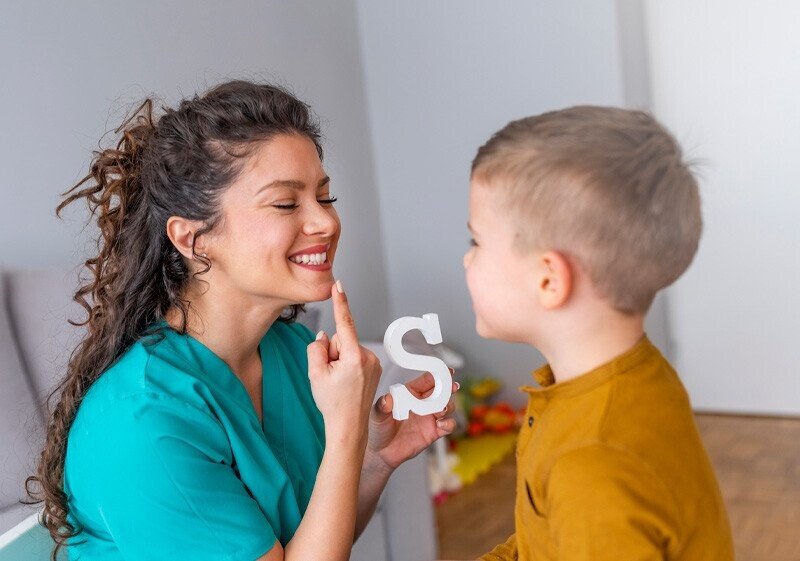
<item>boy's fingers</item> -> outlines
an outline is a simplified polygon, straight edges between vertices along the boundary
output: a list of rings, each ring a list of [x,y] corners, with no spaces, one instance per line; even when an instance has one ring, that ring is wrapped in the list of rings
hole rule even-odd
[[[353,352],[357,350],[359,346],[355,325],[341,281],[336,281],[331,290],[332,294],[334,317],[336,329],[340,345],[340,351]]]

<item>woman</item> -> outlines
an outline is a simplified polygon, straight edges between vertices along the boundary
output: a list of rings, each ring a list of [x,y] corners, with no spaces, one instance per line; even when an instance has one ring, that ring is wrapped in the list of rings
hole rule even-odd
[[[51,419],[37,474],[28,480],[45,504],[43,520],[59,547],[66,544],[71,559],[208,559],[280,561],[347,560],[354,540],[365,526],[392,470],[453,429],[452,403],[440,414],[397,422],[391,416],[391,395],[372,403],[381,369],[376,356],[360,346],[341,281],[335,283],[331,272],[341,228],[321,158],[320,132],[306,105],[278,87],[234,80],[154,117],[149,99],[116,132],[123,132],[116,148],[97,152],[87,176],[68,193],[58,210],[75,201],[86,200],[99,225],[98,255],[85,263],[92,274],[75,295],[88,311],[87,334],[72,356]],[[333,298],[336,334],[314,336],[294,320],[302,303]],[[408,385],[421,397],[434,387],[427,373]]]

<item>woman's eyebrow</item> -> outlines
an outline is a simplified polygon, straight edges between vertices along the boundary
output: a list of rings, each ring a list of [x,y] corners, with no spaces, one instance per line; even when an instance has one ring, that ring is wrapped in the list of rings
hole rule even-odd
[[[305,183],[299,180],[294,180],[288,179],[286,180],[275,180],[265,185],[258,189],[257,193],[259,193],[266,189],[276,187],[286,187],[298,190],[303,190],[305,187]],[[318,183],[317,187],[318,189],[330,182],[329,176],[324,176]]]

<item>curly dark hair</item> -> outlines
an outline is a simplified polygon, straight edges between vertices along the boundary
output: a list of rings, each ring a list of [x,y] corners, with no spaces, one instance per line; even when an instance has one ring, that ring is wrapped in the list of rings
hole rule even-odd
[[[100,376],[133,343],[152,332],[152,326],[172,308],[181,311],[181,331],[186,332],[189,303],[183,297],[188,282],[211,268],[210,260],[191,251],[200,265],[198,272],[191,273],[188,262],[166,237],[166,220],[177,215],[203,223],[195,238],[213,229],[220,219],[219,196],[236,178],[255,145],[281,134],[301,134],[313,141],[322,159],[319,125],[308,106],[280,87],[243,81],[231,81],[216,86],[203,95],[181,101],[176,109],[163,106],[161,117],[153,117],[154,99],[145,99],[114,133],[121,134],[115,146],[95,151],[88,174],[65,194],[55,213],[77,200],[85,200],[98,226],[97,255],[84,262],[89,277],[81,278],[74,299],[86,309],[87,319],[70,324],[86,327],[86,335],[71,354],[65,375],[49,397],[50,413],[46,439],[35,474],[26,479],[26,489],[32,504],[44,502],[42,521],[56,543],[52,556],[55,561],[59,549],[82,530],[68,521],[69,505],[63,486],[67,436],[85,393]],[[303,306],[294,304],[279,320],[293,322]]]

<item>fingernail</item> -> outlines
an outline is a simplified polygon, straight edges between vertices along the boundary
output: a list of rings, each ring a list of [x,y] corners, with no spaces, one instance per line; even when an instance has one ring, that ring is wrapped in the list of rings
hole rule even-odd
[[[445,428],[446,420],[447,419],[438,419],[436,422],[437,426],[441,428]]]
[[[322,340],[325,334],[325,332],[323,331],[319,331],[316,336],[316,339],[317,341]]]
[[[459,382],[455,382],[456,390],[457,392],[460,389],[461,385]]]
[[[336,282],[336,286],[337,290],[340,294],[344,293],[343,285],[341,280],[337,280]]]

